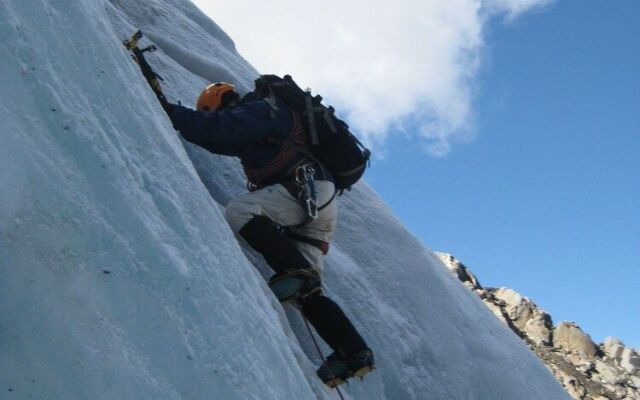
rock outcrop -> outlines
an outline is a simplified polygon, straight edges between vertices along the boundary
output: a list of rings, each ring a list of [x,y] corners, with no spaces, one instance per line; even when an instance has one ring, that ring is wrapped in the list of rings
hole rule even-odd
[[[467,287],[478,295],[494,314],[520,336],[547,366],[574,399],[585,400],[640,400],[640,356],[637,350],[625,346],[620,340],[610,337],[601,344],[597,344],[574,322],[562,322],[554,327],[551,316],[542,310],[530,299],[509,288],[488,288],[481,285],[475,275],[463,264],[452,255],[443,253],[436,253],[448,269]]]
[[[598,354],[599,350],[598,346],[591,340],[590,336],[584,333],[577,324],[570,322],[563,322],[554,328],[554,336],[553,345],[558,348],[562,349],[569,353],[573,353],[592,358]]]

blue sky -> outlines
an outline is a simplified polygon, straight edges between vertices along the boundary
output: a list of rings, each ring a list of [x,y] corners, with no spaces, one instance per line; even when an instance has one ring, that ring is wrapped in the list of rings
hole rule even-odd
[[[640,2],[636,0],[432,0],[428,2],[360,0],[326,0],[325,7],[310,9],[304,1],[280,0],[278,8],[261,0],[195,0],[196,4],[232,37],[239,52],[262,73],[292,74],[300,84],[322,94],[355,129],[372,143],[378,156],[365,177],[415,235],[434,250],[452,253],[469,266],[485,286],[509,286],[529,297],[554,317],[554,322],[573,320],[598,341],[611,334],[640,349],[640,113]]]
[[[444,159],[427,158],[414,144],[413,138],[389,136],[387,158],[374,164],[366,178],[414,233],[434,250],[453,253],[471,268],[484,286],[509,286],[529,297],[554,317],[554,324],[563,320],[574,320],[597,341],[611,334],[620,338],[628,345],[640,348],[640,93],[640,1],[561,1],[508,23],[495,21],[487,30],[485,59],[476,84],[474,139],[457,147]]]

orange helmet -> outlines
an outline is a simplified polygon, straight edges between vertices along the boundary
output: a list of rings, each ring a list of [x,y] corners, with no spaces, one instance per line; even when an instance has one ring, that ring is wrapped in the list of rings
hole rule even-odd
[[[232,101],[238,99],[238,95],[234,91],[234,86],[225,82],[219,82],[217,83],[208,85],[201,93],[197,99],[196,108],[201,111],[213,111],[224,105],[226,105]]]

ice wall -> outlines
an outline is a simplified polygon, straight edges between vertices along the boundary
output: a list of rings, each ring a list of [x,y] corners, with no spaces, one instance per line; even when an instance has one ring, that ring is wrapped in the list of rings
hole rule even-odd
[[[209,154],[179,139],[120,42],[139,27],[160,50],[148,58],[164,79],[168,98],[190,103],[206,81],[234,81],[241,90],[248,90],[257,72],[237,54],[231,38],[186,0],[159,0],[143,2],[92,0],[83,1],[5,0],[0,5],[0,293],[0,399],[334,399],[337,395],[320,384],[313,371],[319,363],[296,311],[279,306],[262,280],[268,271],[260,259],[240,248],[221,215],[228,199],[244,190],[244,181],[237,161]],[[378,370],[343,389],[347,397],[358,399],[565,399],[564,392],[533,354],[449,274],[431,252],[417,241],[365,183],[340,199],[341,216],[338,234],[326,264],[326,291],[344,306],[377,354]]]

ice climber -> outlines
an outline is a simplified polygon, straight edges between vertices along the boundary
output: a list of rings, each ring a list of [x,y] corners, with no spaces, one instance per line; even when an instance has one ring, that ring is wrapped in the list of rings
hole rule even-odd
[[[374,367],[373,353],[338,304],[322,293],[320,274],[329,243],[336,227],[337,207],[333,180],[328,170],[300,151],[283,150],[283,140],[303,133],[299,115],[287,108],[280,99],[257,90],[241,98],[229,83],[216,83],[206,87],[199,96],[195,110],[173,104],[163,104],[175,128],[188,141],[216,154],[239,157],[248,180],[249,192],[230,201],[226,209],[226,219],[236,236],[262,255],[275,274],[269,279],[269,286],[281,302],[293,301],[324,341],[332,348],[333,352],[318,370],[319,377],[331,387],[353,376],[362,376]],[[314,192],[317,205],[315,218],[309,218],[301,193],[305,185]]]

